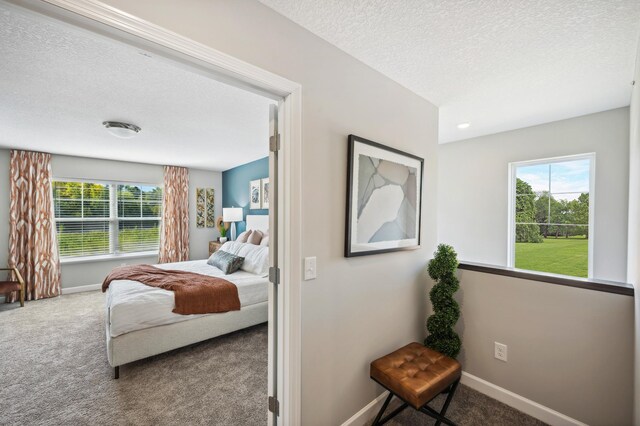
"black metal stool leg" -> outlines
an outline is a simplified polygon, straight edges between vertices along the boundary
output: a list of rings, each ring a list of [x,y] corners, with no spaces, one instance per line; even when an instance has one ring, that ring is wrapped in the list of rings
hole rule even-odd
[[[381,426],[397,415],[410,405],[402,398],[389,391],[389,394],[374,420],[371,426]],[[419,408],[417,410],[435,419],[436,421],[435,425],[439,426],[443,423],[449,426],[457,426],[454,422],[445,417],[446,413],[458,387],[460,380],[459,378],[449,386],[449,393],[439,413],[428,405],[433,399],[429,401]],[[383,416],[394,396],[397,397],[404,403],[385,416]]]
[[[373,426],[377,426],[380,424],[379,422],[385,410],[387,409],[388,405],[393,397],[393,393],[390,392],[383,405],[377,415],[372,425]]]
[[[457,379],[452,385],[446,400],[439,414],[444,418],[447,410],[460,382],[460,379]],[[439,418],[435,425],[436,426],[440,426],[441,421]]]
[[[408,407],[408,403],[403,403],[402,405],[398,407],[392,412],[382,419],[379,423],[379,425],[383,425],[384,424]]]
[[[409,406],[404,400],[402,405],[398,407],[385,417],[381,419],[382,416],[388,407],[389,402],[390,402],[394,395],[394,394],[390,392],[383,406],[376,417],[371,426],[379,426],[383,425]]]
[[[421,412],[430,416],[437,420],[436,424],[444,423],[447,425],[451,426],[455,426],[457,425],[450,420],[440,414],[429,406],[425,406],[420,409]]]

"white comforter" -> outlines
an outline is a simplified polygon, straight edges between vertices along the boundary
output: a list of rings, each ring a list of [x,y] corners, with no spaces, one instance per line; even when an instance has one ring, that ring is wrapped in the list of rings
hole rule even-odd
[[[109,333],[113,337],[133,331],[197,318],[204,315],[183,315],[172,313],[175,305],[173,292],[145,285],[137,281],[125,280],[116,280],[111,283],[106,295],[107,319],[109,326]],[[268,280],[267,275],[257,275],[241,270],[229,275],[224,275],[222,271],[215,267],[208,265],[206,260],[163,264],[154,266],[164,269],[182,270],[210,276],[221,277],[235,284],[238,288],[239,297],[242,307],[268,301]]]

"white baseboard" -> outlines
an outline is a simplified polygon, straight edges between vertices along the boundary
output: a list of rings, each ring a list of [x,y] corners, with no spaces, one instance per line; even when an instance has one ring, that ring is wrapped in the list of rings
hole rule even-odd
[[[63,288],[61,290],[61,294],[64,295],[76,293],[92,291],[99,290],[101,289],[102,284],[91,284],[89,285],[79,286]]]
[[[355,414],[350,418],[344,422],[341,426],[361,426],[365,424],[375,416],[380,409],[385,399],[388,395],[388,391],[385,391]]]
[[[61,288],[61,294],[63,295],[91,291],[100,290],[102,285],[100,284],[90,284],[92,285],[77,286],[75,287]],[[0,303],[4,303],[5,299],[5,296],[0,296]]]
[[[480,378],[463,371],[461,381],[461,383],[496,400],[516,409],[528,415],[553,426],[587,426],[586,424],[565,415],[484,380]],[[375,416],[382,405],[384,400],[388,396],[388,392],[384,392],[347,420],[340,426],[361,426],[365,424]]]
[[[461,383],[473,389],[541,421],[553,426],[587,426],[586,424],[519,395],[468,373],[463,371],[462,376]]]
[[[88,285],[80,285],[76,287],[62,287],[60,290],[60,294],[65,294],[82,293],[86,291],[93,291],[102,289],[102,284],[90,284]],[[4,303],[4,296],[0,296],[0,303]]]

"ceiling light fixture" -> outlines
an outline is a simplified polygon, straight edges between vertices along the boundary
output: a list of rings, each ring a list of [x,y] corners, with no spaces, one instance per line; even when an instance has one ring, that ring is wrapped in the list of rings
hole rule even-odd
[[[102,123],[109,132],[113,135],[117,137],[126,139],[131,138],[141,131],[140,127],[133,124],[111,121],[106,121]]]
[[[465,129],[469,127],[470,125],[470,123],[466,122],[465,123],[461,123],[457,125],[458,129]]]

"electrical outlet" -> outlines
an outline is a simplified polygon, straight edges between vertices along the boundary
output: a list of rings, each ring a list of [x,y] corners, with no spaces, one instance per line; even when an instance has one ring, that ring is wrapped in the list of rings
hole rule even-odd
[[[494,343],[494,357],[502,361],[507,362],[507,345],[501,343],[495,342]]]

